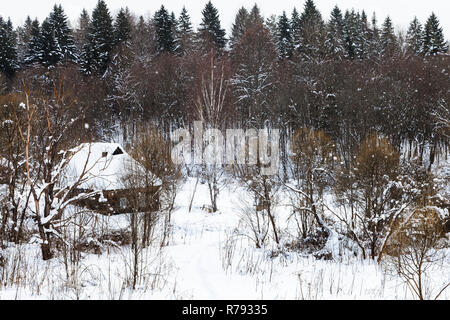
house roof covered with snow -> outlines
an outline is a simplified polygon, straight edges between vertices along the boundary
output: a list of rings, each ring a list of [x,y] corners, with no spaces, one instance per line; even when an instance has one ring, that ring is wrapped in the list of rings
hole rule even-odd
[[[62,183],[70,184],[76,182],[83,174],[82,182],[78,188],[92,190],[121,190],[130,188],[129,184],[126,180],[127,175],[131,172],[136,172],[140,175],[145,173],[145,169],[127,153],[119,144],[113,143],[85,143],[71,150],[72,156],[65,170],[65,181]],[[153,186],[157,186],[161,185],[161,181],[150,173],[150,180]]]

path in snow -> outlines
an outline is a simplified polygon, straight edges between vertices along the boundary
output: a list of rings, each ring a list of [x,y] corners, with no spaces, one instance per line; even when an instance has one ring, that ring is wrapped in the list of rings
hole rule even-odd
[[[181,205],[188,203],[194,185],[188,183],[178,199],[180,206],[174,216],[175,234],[173,245],[169,249],[171,258],[178,269],[177,280],[177,287],[179,291],[191,295],[193,299],[226,299],[231,297],[242,298],[248,297],[249,292],[244,290],[251,290],[253,285],[243,287],[243,282],[252,280],[247,277],[236,275],[227,275],[222,266],[222,247],[228,234],[234,229],[238,222],[238,217],[233,206],[233,194],[224,192],[221,198],[220,213],[211,214],[199,209],[204,205],[209,203],[207,187],[199,184],[196,194],[192,211],[188,213],[188,207]]]

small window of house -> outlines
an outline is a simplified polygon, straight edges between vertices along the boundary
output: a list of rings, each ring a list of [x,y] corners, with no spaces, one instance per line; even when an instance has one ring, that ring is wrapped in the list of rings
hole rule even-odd
[[[120,208],[122,209],[126,209],[127,207],[127,199],[125,198],[121,198],[120,201]]]
[[[123,152],[118,146],[117,149],[113,152],[113,156],[118,155],[124,154],[123,153]]]

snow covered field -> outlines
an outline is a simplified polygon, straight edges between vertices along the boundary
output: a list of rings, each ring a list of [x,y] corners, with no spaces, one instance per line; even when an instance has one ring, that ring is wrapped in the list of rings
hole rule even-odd
[[[340,256],[335,251],[333,259],[329,261],[317,260],[313,257],[290,251],[276,254],[275,248],[256,249],[253,244],[244,237],[236,235],[234,231],[239,224],[239,189],[231,185],[220,194],[220,213],[211,214],[200,209],[208,202],[207,187],[199,184],[191,213],[187,207],[196,181],[189,180],[177,198],[178,207],[173,217],[173,236],[169,245],[163,249],[155,248],[146,249],[140,256],[141,276],[136,290],[131,290],[127,284],[130,280],[132,253],[130,247],[110,247],[100,255],[86,254],[78,265],[69,267],[68,276],[61,257],[46,262],[42,261],[38,244],[31,244],[8,248],[5,252],[10,261],[16,261],[5,268],[14,279],[10,285],[0,288],[0,300],[7,299],[314,299],[413,299],[411,293],[401,279],[382,265],[347,254]],[[450,264],[445,261],[435,269],[426,285],[430,288],[430,297],[450,280]],[[128,223],[126,214],[110,217],[97,216],[98,226],[112,230],[126,229]],[[281,205],[278,211],[278,222],[284,224],[289,211]],[[450,289],[441,295],[439,299],[450,299]]]

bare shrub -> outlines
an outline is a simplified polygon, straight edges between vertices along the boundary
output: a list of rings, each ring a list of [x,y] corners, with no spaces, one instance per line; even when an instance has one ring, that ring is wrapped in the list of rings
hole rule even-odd
[[[139,134],[132,147],[130,154],[145,169],[145,188],[149,188],[153,189],[158,188],[158,192],[154,193],[146,193],[145,203],[148,203],[147,208],[151,206],[150,202],[153,203],[157,202],[159,207],[158,210],[163,216],[164,220],[161,244],[163,246],[168,245],[172,228],[171,220],[172,214],[175,209],[175,203],[176,197],[179,191],[182,178],[181,166],[173,163],[171,159],[171,144],[167,141],[159,134],[157,128],[144,128]],[[150,227],[153,218],[150,212],[145,219],[149,219],[146,224]],[[144,232],[147,232],[148,227],[144,226]],[[144,234],[144,243],[148,237]]]
[[[407,284],[414,296],[421,300],[431,298],[434,293],[434,300],[438,299],[445,289],[450,286],[450,282],[444,286],[436,293],[428,281],[429,272],[441,262],[445,261],[445,253],[443,249],[444,244],[442,240],[442,224],[438,212],[431,208],[417,208],[413,217],[405,224],[398,229],[390,240],[389,245],[390,249],[389,256],[385,256],[384,261],[395,270],[398,274]]]
[[[165,141],[156,129],[148,128],[143,130],[137,138],[130,153],[137,162],[129,165],[123,179],[124,186],[131,191],[128,199],[131,203],[127,204],[134,210],[128,215],[131,232],[131,247],[133,259],[132,264],[132,277],[131,285],[134,290],[142,274],[140,261],[147,248],[154,244],[157,238],[161,239],[161,246],[168,245],[171,231],[171,216],[175,208],[175,201],[181,177],[180,167],[171,163],[170,144]],[[162,218],[162,229],[160,233],[156,230]]]
[[[250,192],[246,192],[240,204],[240,211],[241,217],[239,225],[235,231],[236,235],[247,237],[257,248],[262,248],[266,244],[268,235],[270,230],[270,221],[268,215],[265,211],[258,210],[258,196],[255,196],[255,194]],[[244,200],[244,197],[249,198]]]
[[[374,260],[382,250],[385,239],[390,233],[391,227],[396,220],[404,213],[409,204],[402,201],[400,189],[399,154],[389,142],[387,138],[380,137],[376,134],[372,134],[363,141],[350,168],[341,170],[338,175],[335,191],[339,202],[342,206],[349,208],[351,215],[350,219],[340,218],[347,227],[349,237],[359,245],[365,257],[369,256]]]
[[[259,248],[263,246],[268,235],[269,229],[271,229],[271,233],[276,244],[280,245],[280,231],[277,224],[276,209],[278,202],[278,194],[280,190],[280,183],[269,176],[262,173],[262,166],[259,162],[257,165],[233,165],[233,173],[245,190],[247,196],[250,201],[243,201],[241,206],[242,218],[241,222],[250,230],[250,238],[254,240],[256,247]]]
[[[318,226],[326,238],[329,231],[323,218],[324,205],[323,196],[325,189],[333,184],[333,170],[337,160],[337,153],[335,143],[324,132],[305,128],[297,131],[294,135],[292,141],[292,150],[290,174],[292,178],[292,182],[286,185],[291,197],[291,203],[294,212],[292,216],[295,219],[299,234],[299,238],[305,239],[314,232],[315,234]]]

